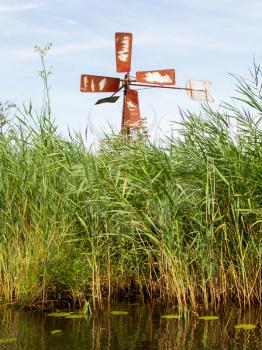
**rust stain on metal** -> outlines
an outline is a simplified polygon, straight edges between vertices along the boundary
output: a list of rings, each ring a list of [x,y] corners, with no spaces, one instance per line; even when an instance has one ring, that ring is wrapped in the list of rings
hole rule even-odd
[[[120,84],[120,79],[118,78],[101,76],[91,75],[81,75],[81,84],[80,88],[81,92],[117,92],[119,88]]]
[[[134,127],[135,126],[139,123],[141,119],[140,116],[140,112],[138,96],[138,92],[134,90],[130,89],[128,89],[128,90],[125,97],[124,114],[125,118],[124,122],[124,126]]]
[[[175,85],[176,82],[175,77],[175,70],[173,69],[165,69],[167,70],[162,70],[142,71],[136,72],[136,81],[138,82],[151,84],[166,85]]]
[[[115,33],[115,40],[116,60],[116,68],[117,72],[130,72],[131,68],[132,43],[132,33],[121,33],[117,32],[119,33]]]

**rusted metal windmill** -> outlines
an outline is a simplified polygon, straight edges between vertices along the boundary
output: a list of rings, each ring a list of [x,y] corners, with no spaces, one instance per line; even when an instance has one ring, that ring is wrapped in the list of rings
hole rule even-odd
[[[141,128],[141,120],[137,88],[140,87],[159,88],[163,88],[179,90],[184,90],[194,100],[198,101],[213,102],[213,99],[208,90],[213,82],[205,80],[189,80],[185,87],[176,87],[175,70],[171,69],[143,71],[136,72],[135,78],[130,77],[132,49],[132,33],[121,33],[117,32],[115,35],[116,69],[117,73],[126,73],[123,79],[112,77],[92,75],[81,75],[81,84],[80,88],[81,92],[95,93],[108,92],[114,93],[109,97],[99,99],[95,104],[108,103],[113,103],[117,101],[119,97],[115,95],[123,89],[124,94],[122,114],[122,122],[121,126],[122,130],[125,134],[129,135],[131,131]]]

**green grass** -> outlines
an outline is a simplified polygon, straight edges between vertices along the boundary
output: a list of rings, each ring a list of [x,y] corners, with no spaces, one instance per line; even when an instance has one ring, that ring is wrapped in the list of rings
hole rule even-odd
[[[253,78],[250,82],[237,77],[238,98],[216,111],[204,105],[200,115],[183,112],[179,136],[164,139],[160,148],[146,140],[134,142],[112,135],[103,140],[99,151],[95,154],[86,148],[83,141],[79,135],[65,139],[60,137],[46,107],[35,117],[31,106],[18,110],[16,118],[1,130],[0,139],[0,296],[3,302],[24,304],[46,303],[50,300],[69,299],[78,303],[90,298],[96,306],[105,299],[135,293],[141,297],[177,304],[182,307],[195,307],[199,304],[225,304],[233,301],[241,306],[261,302],[262,282],[261,278],[262,256],[261,230],[262,224],[262,132],[260,126],[262,108],[261,83],[261,69],[255,65]]]

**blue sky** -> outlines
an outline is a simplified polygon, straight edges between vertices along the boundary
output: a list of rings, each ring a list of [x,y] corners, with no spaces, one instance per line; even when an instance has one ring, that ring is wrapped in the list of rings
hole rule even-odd
[[[50,79],[53,113],[61,132],[66,132],[67,128],[84,131],[87,126],[92,128],[94,139],[100,136],[102,130],[108,130],[109,124],[117,131],[120,126],[122,101],[112,105],[103,105],[94,107],[94,103],[103,94],[84,94],[79,92],[79,81],[81,73],[114,76],[120,76],[115,71],[114,32],[119,31],[133,33],[133,52],[132,71],[176,68],[177,86],[185,86],[187,79],[205,79],[214,81],[211,92],[216,101],[214,107],[233,94],[234,89],[233,80],[227,72],[248,76],[248,69],[254,57],[261,62],[262,0],[222,0],[218,1],[206,0],[134,0],[130,1],[116,0],[104,1],[82,0],[67,1],[53,0],[26,1],[0,0],[0,101],[9,100],[18,104],[32,100],[35,107],[41,105],[42,85],[37,73],[40,68],[40,60],[34,52],[34,46],[53,42],[53,47],[46,60],[48,65],[53,67],[53,73]],[[140,91],[140,107],[142,115],[147,117],[152,139],[169,131],[171,121],[179,121],[178,107],[198,111],[201,103],[191,101],[183,92],[160,90],[156,89]]]

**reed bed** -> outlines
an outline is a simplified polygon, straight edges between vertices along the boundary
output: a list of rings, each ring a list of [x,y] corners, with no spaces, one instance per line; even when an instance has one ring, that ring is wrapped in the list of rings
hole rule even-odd
[[[50,109],[45,106],[36,116],[31,105],[16,110],[16,115],[11,122],[0,129],[0,296],[3,303],[19,303],[23,305],[42,304],[57,300],[79,302],[90,299],[97,306],[107,299],[135,295],[141,298],[196,308],[198,304],[211,305],[220,305],[234,302],[239,305],[261,304],[262,282],[261,278],[262,256],[262,132],[260,126],[262,107],[261,82],[262,74],[259,66],[254,65],[252,80],[237,78],[236,87],[238,93],[237,97],[216,111],[204,105],[199,116],[188,111],[183,112],[179,135],[164,139],[159,147],[143,138],[134,142],[117,135],[106,136],[101,142],[99,151],[95,153],[87,149],[81,136],[76,134],[65,139],[60,136],[52,119]]]

